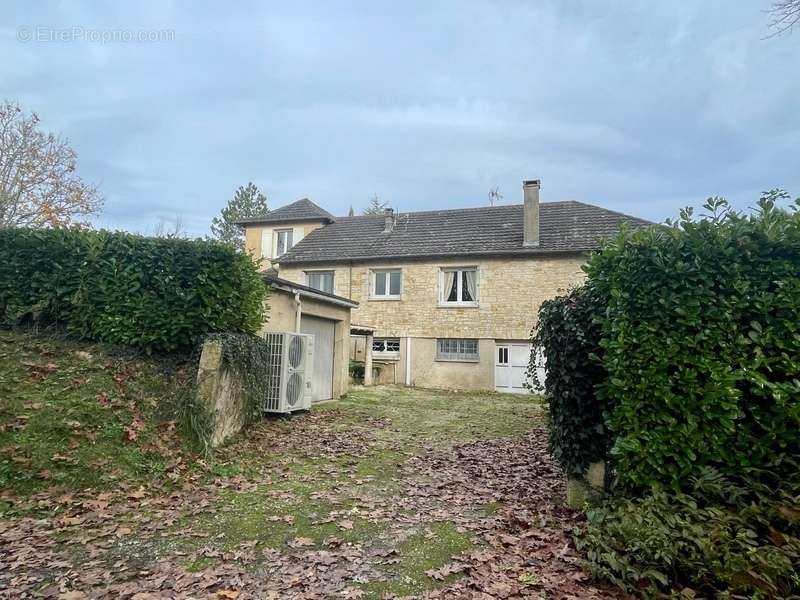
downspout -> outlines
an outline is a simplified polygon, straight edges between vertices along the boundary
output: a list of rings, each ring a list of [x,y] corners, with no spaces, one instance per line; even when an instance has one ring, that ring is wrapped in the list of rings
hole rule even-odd
[[[295,332],[298,333],[301,331],[301,322],[302,308],[302,304],[299,291],[294,291],[294,301],[296,305],[295,318]]]
[[[407,386],[411,386],[411,342],[412,338],[409,336],[406,343],[406,367],[405,382]]]

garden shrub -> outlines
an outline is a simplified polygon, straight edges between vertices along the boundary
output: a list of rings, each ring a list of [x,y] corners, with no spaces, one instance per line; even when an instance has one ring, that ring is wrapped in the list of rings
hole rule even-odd
[[[134,347],[149,352],[170,352],[192,349],[207,333],[225,331],[253,333],[263,321],[264,284],[253,262],[230,246],[213,241],[149,238],[128,233],[71,229],[9,229],[0,229],[0,318],[7,326],[26,321],[44,325],[55,325],[78,337]]]
[[[705,469],[696,477],[687,493],[656,490],[640,498],[612,497],[587,511],[587,524],[577,533],[576,546],[586,554],[588,568],[595,576],[611,581],[627,592],[649,597],[662,597],[666,594],[684,597],[709,597],[788,598],[800,593],[800,576],[795,567],[800,561],[800,512],[798,488],[762,491],[738,486],[711,469]]]
[[[678,222],[662,227],[623,232],[589,261],[587,286],[606,306],[602,322],[603,363],[608,375],[597,387],[599,401],[615,403],[606,422],[614,437],[611,453],[619,483],[630,490],[645,489],[655,482],[681,490],[701,466],[712,466],[729,477],[762,482],[776,488],[782,480],[797,476],[800,451],[800,212],[778,208],[775,202],[788,196],[773,191],[762,198],[756,213],[745,215],[730,210],[724,201],[712,198],[706,206],[709,216],[697,222],[686,209]]]
[[[604,405],[595,395],[594,388],[606,375],[600,357],[600,329],[596,321],[603,307],[593,297],[588,288],[582,287],[573,290],[566,295],[544,302],[540,309],[537,323],[532,335],[532,345],[542,349],[546,367],[545,382],[537,381],[538,353],[532,353],[527,374],[541,387],[544,383],[545,395],[549,403],[550,420],[549,451],[565,471],[574,474],[583,474],[590,463],[604,459],[609,446],[609,439],[604,422]]]

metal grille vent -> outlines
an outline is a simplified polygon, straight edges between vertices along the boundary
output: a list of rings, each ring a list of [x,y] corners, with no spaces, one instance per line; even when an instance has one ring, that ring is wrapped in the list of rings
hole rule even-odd
[[[264,410],[269,411],[277,411],[280,407],[281,385],[281,367],[283,348],[284,334],[269,333],[264,336],[268,344],[269,350],[267,358],[268,364],[267,363],[268,379],[266,389],[266,396],[264,399]]]

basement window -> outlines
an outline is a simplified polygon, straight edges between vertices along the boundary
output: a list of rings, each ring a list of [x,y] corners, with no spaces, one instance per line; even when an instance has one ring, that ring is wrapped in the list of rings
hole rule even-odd
[[[436,360],[443,361],[475,362],[479,360],[478,339],[452,338],[441,338],[437,340],[437,351]]]
[[[384,356],[398,356],[400,351],[400,338],[373,338],[373,354],[378,354]]]
[[[331,294],[334,294],[334,271],[330,270],[326,271],[309,271],[305,272],[308,286],[314,289]]]

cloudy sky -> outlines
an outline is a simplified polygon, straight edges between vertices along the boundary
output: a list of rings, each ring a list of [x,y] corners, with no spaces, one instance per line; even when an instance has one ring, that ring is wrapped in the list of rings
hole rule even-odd
[[[401,210],[487,205],[489,189],[499,187],[504,203],[520,203],[522,179],[541,178],[543,200],[576,199],[659,221],[676,215],[680,206],[698,205],[709,195],[724,195],[739,207],[751,206],[761,190],[780,186],[800,196],[800,32],[767,39],[767,0],[466,2],[372,2],[353,3],[246,2],[19,2],[5,6],[0,33],[0,95],[40,114],[46,128],[66,135],[78,152],[81,176],[99,183],[107,200],[101,226],[148,232],[161,220],[180,216],[191,234],[205,234],[209,223],[238,186],[253,181],[264,190],[273,208],[306,196],[336,214],[362,210],[374,193]]]

